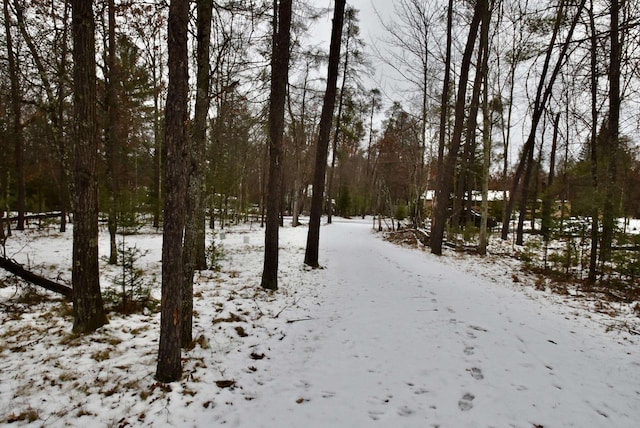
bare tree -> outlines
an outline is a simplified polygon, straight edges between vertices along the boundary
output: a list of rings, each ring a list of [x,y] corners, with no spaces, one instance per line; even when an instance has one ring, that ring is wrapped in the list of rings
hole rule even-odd
[[[432,223],[430,242],[431,252],[438,255],[442,255],[442,246],[447,215],[447,211],[453,177],[464,126],[466,91],[472,55],[481,19],[485,15],[484,10],[488,8],[488,0],[479,0],[475,5],[472,19],[469,28],[469,32],[462,60],[458,86],[458,92],[455,109],[455,120],[451,143],[443,163],[443,168],[438,170],[438,184],[436,190],[435,205]]]
[[[373,140],[374,132],[373,123],[374,115],[381,109],[381,93],[379,89],[374,88],[369,91],[370,102],[369,106],[370,110],[368,136],[368,140],[365,173],[365,190],[364,192],[365,202],[362,213],[363,219],[366,211],[373,211],[373,208],[371,204],[371,192],[374,182],[373,178],[374,174],[374,170],[371,164],[371,156],[373,148]]]
[[[346,0],[335,0],[329,58],[327,83],[320,121],[313,182],[313,191],[311,204],[309,228],[307,239],[304,263],[312,267],[318,267],[320,226],[324,193],[328,149],[337,89],[337,82],[340,53],[341,38]]]
[[[359,31],[357,23],[357,10],[350,8],[346,8],[346,30],[344,44],[344,55],[343,72],[341,86],[338,98],[338,107],[335,128],[332,142],[331,165],[327,187],[327,223],[332,223],[333,208],[332,204],[333,194],[333,186],[338,146],[342,122],[342,117],[347,81],[349,76],[350,58],[353,53],[350,50],[350,44],[358,42],[357,36]]]
[[[98,259],[98,214],[96,164],[98,151],[98,140],[96,114],[97,99],[96,94],[95,29],[92,3],[81,0],[72,0],[72,9],[74,76],[74,119],[75,123],[74,194],[73,262],[72,267],[74,332],[85,333],[93,331],[107,323],[100,290]]]
[[[447,27],[446,48],[444,68],[443,87],[441,98],[439,129],[437,167],[437,173],[441,174],[444,162],[444,154],[447,137],[447,127],[451,89],[450,87],[451,61],[453,21],[453,0],[449,0],[447,10]],[[434,203],[438,202],[434,198]]]
[[[8,0],[3,0],[4,17],[6,34],[6,43],[11,99],[11,130],[10,135],[13,142],[13,147],[15,170],[17,185],[17,230],[24,230],[25,221],[26,197],[25,181],[23,132],[22,115],[22,96],[20,91],[18,55],[14,47],[9,11]]]
[[[421,213],[422,195],[428,183],[430,170],[425,172],[425,159],[429,125],[430,100],[433,95],[433,87],[431,83],[434,79],[433,43],[437,39],[433,35],[434,18],[436,16],[432,9],[433,2],[426,0],[402,0],[394,3],[394,8],[398,21],[385,22],[382,16],[377,12],[389,37],[388,44],[394,48],[380,56],[407,81],[411,83],[420,92],[420,155],[416,157],[414,167],[415,171],[412,175],[412,198],[414,202],[414,210],[411,214],[414,225],[417,226],[422,223]],[[449,93],[449,65],[451,54],[452,5],[450,5],[448,19],[447,57],[445,61],[445,90],[448,104]],[[442,147],[444,147],[445,132],[442,132]],[[443,109],[446,119],[447,109]],[[428,151],[431,158],[432,148]]]
[[[508,233],[509,222],[516,197],[516,193],[527,164],[527,159],[532,158],[537,128],[542,117],[544,109],[553,89],[554,82],[565,60],[575,28],[577,24],[586,0],[581,0],[581,2],[577,7],[565,40],[561,47],[558,59],[547,81],[547,77],[552,54],[555,48],[555,44],[562,21],[564,17],[565,0],[560,0],[553,32],[545,57],[544,63],[536,93],[533,109],[530,131],[523,147],[521,157],[516,169],[511,187],[510,195],[503,218],[501,238],[506,241]]]
[[[189,0],[171,0],[169,12],[168,29],[168,63],[169,81],[165,114],[166,186],[164,213],[162,259],[162,292],[160,336],[156,376],[160,382],[172,382],[180,379],[182,373],[181,358],[181,350],[183,286],[183,234],[185,223],[184,207],[186,200],[186,168],[188,131],[187,133],[188,65],[187,34],[189,9]]]
[[[192,340],[193,308],[193,288],[194,270],[206,269],[205,250],[204,176],[204,164],[207,129],[207,117],[210,101],[210,66],[209,61],[210,41],[213,0],[197,0],[197,64],[196,101],[194,123],[192,129],[187,168],[188,179],[186,199],[186,223],[184,241],[184,270],[182,336],[181,341],[183,347],[188,347]]]
[[[61,17],[54,13],[49,17],[55,26],[52,51],[55,60],[50,62],[29,31],[28,24],[24,14],[25,3],[15,0],[13,4],[20,33],[25,42],[38,75],[44,95],[34,102],[47,118],[46,125],[50,134],[56,154],[58,168],[56,180],[58,184],[60,196],[61,219],[60,232],[66,232],[66,219],[70,203],[70,197],[71,177],[72,173],[70,163],[70,148],[67,144],[67,133],[64,128],[64,119],[66,111],[68,90],[69,16],[71,12],[70,2],[64,2]],[[51,79],[49,74],[53,71],[54,75]],[[53,64],[53,70],[47,66]]]
[[[282,192],[282,144],[284,128],[284,119],[286,92],[288,77],[290,36],[292,0],[274,0],[272,63],[270,104],[269,115],[269,169],[267,199],[267,215],[265,235],[265,255],[261,286],[266,289],[275,290],[278,286],[277,276],[278,268],[278,245],[280,221],[279,217]]]
[[[108,197],[108,205],[107,209],[110,240],[109,264],[117,264],[117,244],[116,240],[117,226],[117,207],[119,190],[116,165],[118,161],[116,146],[119,140],[116,132],[118,124],[118,110],[117,91],[120,84],[116,67],[115,6],[114,0],[108,0],[108,17],[105,82],[105,106],[106,112],[105,137],[106,171],[106,177]]]
[[[611,0],[610,5],[610,52],[608,77],[609,81],[609,113],[605,130],[604,149],[605,157],[607,189],[605,191],[605,197],[602,216],[602,230],[600,254],[600,259],[603,263],[609,260],[611,256],[611,249],[615,224],[615,185],[617,178],[617,157],[619,141],[620,113],[621,97],[620,88],[622,53],[620,37],[620,14],[621,6],[625,3],[624,0]]]
[[[595,283],[596,279],[597,261],[599,233],[599,212],[600,214],[598,199],[599,184],[597,144],[598,138],[597,126],[598,122],[598,86],[597,61],[598,41],[596,32],[594,8],[594,0],[590,0],[589,12],[590,50],[590,80],[591,98],[590,102],[591,112],[590,158],[591,164],[591,183],[593,191],[591,219],[591,244],[589,262],[588,282]]]
[[[480,33],[480,48],[483,52],[482,59],[477,72],[481,74],[483,83],[482,105],[483,119],[483,130],[482,134],[483,148],[482,208],[480,229],[478,247],[478,253],[482,255],[486,255],[488,240],[488,200],[489,180],[491,161],[491,148],[492,144],[491,137],[491,117],[488,104],[489,100],[488,81],[489,36],[489,29],[491,21],[491,16],[494,9],[495,1],[492,0],[489,7],[484,11]]]

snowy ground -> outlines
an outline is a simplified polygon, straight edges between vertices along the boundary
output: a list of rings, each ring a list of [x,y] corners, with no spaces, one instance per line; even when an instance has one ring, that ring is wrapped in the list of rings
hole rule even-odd
[[[71,335],[70,306],[51,295],[37,297],[0,272],[5,285],[0,287],[0,423],[66,426],[401,427],[637,427],[640,420],[640,344],[629,331],[637,329],[638,319],[627,307],[597,304],[568,296],[559,297],[529,286],[531,278],[514,271],[513,261],[495,257],[488,262],[451,253],[439,258],[422,250],[395,246],[371,231],[371,221],[339,220],[321,229],[321,269],[309,270],[302,265],[307,228],[281,229],[281,290],[271,294],[258,289],[262,265],[262,230],[247,225],[227,230],[223,245],[226,255],[220,272],[203,272],[195,287],[195,348],[184,353],[184,380],[167,386],[154,381],[159,315],[110,315],[110,324],[85,338]],[[52,278],[69,279],[71,235],[31,233],[14,235],[7,243],[7,254]],[[151,233],[127,237],[127,244],[150,250],[140,263],[150,277],[159,279],[161,236]],[[101,284],[108,285],[115,271],[105,268]],[[108,242],[103,235],[100,253],[105,254]]]

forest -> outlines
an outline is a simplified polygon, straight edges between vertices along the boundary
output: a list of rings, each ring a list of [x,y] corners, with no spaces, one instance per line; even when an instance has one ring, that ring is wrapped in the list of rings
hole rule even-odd
[[[629,225],[640,213],[640,3],[626,0],[407,0],[370,2],[377,15],[377,23],[364,22],[357,7],[346,1],[124,0],[4,0],[0,38],[0,234],[3,267],[11,263],[4,247],[31,222],[54,222],[62,233],[73,225],[73,269],[70,287],[60,289],[73,301],[74,333],[89,333],[107,323],[99,277],[98,230],[107,229],[110,237],[109,265],[126,264],[120,239],[147,225],[163,233],[161,326],[156,377],[161,382],[173,382],[182,376],[181,349],[192,345],[194,274],[211,266],[211,247],[204,242],[207,231],[250,222],[264,227],[265,243],[262,288],[278,289],[279,230],[285,222],[309,228],[304,263],[317,268],[321,218],[375,216],[378,228],[411,230],[435,255],[443,255],[443,246],[486,256],[495,240],[510,244],[529,269],[627,303],[640,299],[640,234]],[[332,17],[328,46],[314,41],[318,25]],[[380,68],[388,71],[389,81],[376,81]],[[370,41],[364,28],[383,29]]]

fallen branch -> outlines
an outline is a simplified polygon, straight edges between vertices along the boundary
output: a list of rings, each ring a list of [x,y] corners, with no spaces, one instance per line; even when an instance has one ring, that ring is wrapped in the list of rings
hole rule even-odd
[[[307,318],[296,319],[288,320],[286,322],[287,324],[291,324],[297,322],[312,320],[316,319],[314,318],[309,317]]]
[[[41,213],[24,215],[23,218],[26,221],[31,220],[35,220],[61,217],[61,212],[50,212],[48,213]],[[20,218],[17,216],[10,216],[12,217],[5,218],[2,220],[7,221],[16,222]]]
[[[48,279],[35,274],[25,269],[17,263],[3,257],[0,257],[0,267],[25,280],[33,284],[63,295],[70,301],[72,297],[72,288],[62,284],[57,283]]]
[[[285,306],[278,312],[272,317],[275,319],[279,317],[287,308],[294,306],[298,303],[300,299],[296,299],[291,305],[287,305]]]

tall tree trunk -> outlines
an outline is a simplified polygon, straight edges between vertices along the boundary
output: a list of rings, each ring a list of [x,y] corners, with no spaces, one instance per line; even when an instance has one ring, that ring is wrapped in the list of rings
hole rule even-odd
[[[94,18],[91,2],[80,0],[72,0],[72,7],[74,78],[75,164],[73,251],[72,273],[73,293],[74,332],[81,333],[92,332],[107,322],[100,290],[98,259],[98,211],[96,167],[98,147],[96,112],[96,76]]]
[[[474,14],[470,25],[468,37],[462,59],[455,110],[455,120],[451,143],[443,164],[443,168],[438,171],[438,185],[436,191],[435,206],[431,231],[430,242],[432,253],[442,255],[442,246],[447,216],[447,211],[456,163],[464,126],[465,106],[467,84],[472,55],[481,18],[488,7],[488,0],[479,0],[474,7]]]
[[[371,109],[369,121],[369,131],[366,162],[365,185],[365,207],[362,215],[364,219],[365,212],[374,213],[374,208],[371,199],[372,199],[371,194],[374,186],[373,173],[373,169],[371,166],[371,152],[373,144],[373,121],[375,113],[378,107],[378,99],[380,95],[380,91],[374,88],[370,91],[371,101]]]
[[[59,184],[61,204],[61,217],[60,232],[66,232],[66,225],[68,210],[70,203],[70,188],[69,159],[62,118],[65,114],[66,98],[65,83],[67,72],[68,30],[67,24],[70,11],[70,7],[69,2],[65,2],[62,20],[63,20],[62,38],[60,44],[62,50],[60,53],[60,61],[56,70],[57,80],[57,88],[55,100],[55,107],[50,115],[52,123],[54,144],[58,151],[59,159]]]
[[[428,89],[429,78],[428,74],[429,70],[429,25],[424,25],[424,56],[422,59],[422,90],[420,128],[420,152],[418,168],[418,173],[416,193],[416,198],[412,222],[414,227],[418,228],[422,226],[423,204],[422,198],[424,193],[428,188],[429,175],[430,171],[428,168],[425,176],[425,159],[427,134],[428,102],[429,98]],[[431,159],[429,159],[429,164],[431,163]]]
[[[187,33],[189,14],[189,0],[171,0],[169,9],[168,30],[168,68],[169,78],[165,116],[165,133],[166,167],[165,177],[166,189],[164,208],[162,259],[162,282],[161,325],[156,377],[160,382],[172,382],[180,379],[182,373],[181,358],[181,332],[183,289],[183,234],[185,223],[184,206],[186,202],[186,166],[188,143],[187,119],[188,81],[188,64]]]
[[[160,221],[162,214],[163,186],[163,141],[160,123],[161,108],[160,107],[160,78],[162,71],[158,72],[158,67],[161,63],[158,59],[156,45],[156,39],[154,35],[154,48],[151,54],[153,90],[153,129],[154,143],[153,166],[153,182],[152,186],[153,202],[153,228],[160,228]]]
[[[20,88],[18,72],[18,57],[14,49],[11,25],[11,21],[8,8],[8,0],[4,0],[3,3],[6,38],[6,42],[11,100],[11,127],[10,136],[13,141],[14,155],[14,160],[17,189],[17,221],[16,230],[24,230],[25,222],[26,199],[25,182],[24,155],[22,121],[22,100],[20,92]]]
[[[290,34],[292,7],[292,0],[274,0],[274,22],[273,33],[271,87],[269,117],[269,136],[268,140],[269,152],[269,171],[267,187],[267,216],[266,220],[264,264],[261,285],[264,289],[276,290],[278,286],[278,247],[280,220],[279,216],[282,197],[282,175],[283,169],[282,148],[286,94],[286,89],[288,81]]]
[[[617,159],[619,132],[620,101],[620,85],[621,51],[619,20],[619,13],[624,0],[612,0],[610,14],[610,44],[609,85],[609,112],[606,130],[605,149],[606,156],[605,160],[607,179],[607,187],[604,197],[600,259],[602,263],[609,261],[611,256],[611,250],[615,225],[615,199],[618,192],[616,183],[617,179]]]
[[[590,0],[589,17],[590,41],[591,41],[590,50],[591,106],[591,120],[592,124],[590,140],[591,181],[592,187],[591,228],[590,240],[591,244],[589,260],[588,282],[592,284],[596,282],[597,274],[597,263],[599,232],[600,198],[599,191],[597,143],[598,144],[597,132],[598,114],[598,89],[597,58],[598,41],[595,24],[594,5],[594,1]]]
[[[450,91],[450,78],[451,60],[452,42],[453,20],[453,0],[449,0],[447,10],[447,27],[446,48],[444,69],[443,88],[441,102],[439,130],[437,169],[438,178],[441,175],[444,162],[444,154],[446,142],[446,133],[448,120]],[[434,199],[434,204],[438,202]],[[434,205],[434,212],[436,208]]]
[[[0,243],[4,243],[6,238],[5,231],[5,216],[9,218],[8,195],[8,185],[9,173],[5,155],[0,158]],[[0,152],[4,153],[8,152],[4,129],[0,128]],[[6,224],[9,225],[10,223],[7,218]]]
[[[332,222],[333,207],[332,203],[333,193],[333,184],[335,173],[335,168],[340,132],[345,88],[348,74],[349,58],[350,53],[349,49],[350,39],[350,35],[347,30],[347,36],[345,42],[345,58],[343,66],[343,73],[340,91],[338,99],[338,108],[336,120],[336,124],[332,144],[331,168],[330,169],[327,190],[327,221],[330,225]],[[352,14],[348,14],[347,29],[351,26],[351,21]]]
[[[119,74],[116,70],[115,35],[115,0],[108,0],[108,22],[106,63],[105,104],[107,115],[105,134],[106,172],[106,178],[108,197],[108,227],[110,238],[110,245],[109,264],[116,265],[118,253],[116,236],[118,224],[117,219],[118,211],[119,191],[117,181],[117,164],[118,160],[117,151],[118,140],[117,136],[118,116],[118,97],[117,92],[119,84]]]
[[[504,212],[501,238],[505,241],[507,238],[510,219],[516,197],[516,192],[526,165],[528,156],[535,142],[536,132],[546,104],[551,94],[557,76],[565,60],[575,28],[578,22],[586,0],[582,0],[577,8],[569,29],[566,40],[562,45],[560,53],[557,61],[546,85],[545,86],[552,53],[555,47],[555,43],[561,24],[564,20],[564,16],[565,0],[561,0],[556,19],[551,39],[547,51],[535,98],[530,131],[528,137],[523,146],[522,153],[512,181],[509,200],[507,201],[505,213]]]
[[[340,54],[341,38],[346,0],[335,0],[329,56],[327,83],[320,120],[313,181],[313,191],[311,205],[309,229],[307,239],[304,264],[313,267],[319,267],[319,246],[320,226],[326,171],[326,164],[329,141],[337,88],[337,78]]]
[[[183,264],[184,274],[182,316],[182,330],[181,341],[182,347],[189,347],[192,341],[193,311],[193,283],[195,270],[206,269],[205,248],[204,172],[203,162],[205,155],[205,151],[207,128],[207,116],[209,108],[210,78],[210,40],[213,4],[213,0],[197,0],[197,71],[195,116],[190,143],[187,167],[188,180],[185,207],[186,223],[184,241]]]
[[[302,194],[303,179],[302,166],[303,161],[300,155],[302,148],[306,146],[307,139],[305,127],[306,117],[306,102],[309,72],[309,64],[307,62],[302,92],[301,110],[299,127],[296,122],[291,104],[291,98],[288,96],[288,106],[289,112],[292,122],[294,138],[295,152],[296,153],[295,160],[296,163],[295,170],[293,200],[292,227],[299,227],[299,216],[303,205],[301,200]]]
[[[468,201],[471,201],[473,187],[471,181],[471,174],[470,165],[473,159],[476,147],[477,116],[480,105],[480,97],[484,75],[481,69],[481,65],[484,61],[485,48],[481,46],[478,51],[478,57],[477,61],[478,67],[474,79],[471,99],[469,107],[469,116],[467,119],[465,142],[458,181],[453,204],[453,210],[451,224],[453,228],[462,226],[461,220],[464,202],[464,194],[469,190],[469,196]]]
[[[517,64],[516,58],[520,55],[521,51],[517,51],[516,38],[513,37],[511,46],[512,52],[517,53],[511,61],[509,68],[509,89],[507,113],[507,119],[505,124],[503,115],[501,115],[502,124],[503,142],[502,182],[503,189],[502,208],[502,222],[508,226],[502,230],[503,235],[502,239],[506,239],[508,232],[508,227],[510,220],[510,213],[507,213],[507,201],[510,196],[508,189],[509,150],[511,138],[511,126],[513,115],[513,105],[515,85],[515,81]]]
[[[194,252],[195,250],[194,264],[195,268],[201,270],[207,269],[206,250],[206,228],[205,223],[206,211],[205,207],[206,177],[205,165],[207,134],[207,115],[210,107],[209,52],[209,44],[211,28],[211,12],[213,0],[206,0],[212,5],[206,4],[207,9],[204,13],[209,16],[208,23],[207,34],[203,38],[208,42],[202,42],[207,44],[207,52],[202,54],[202,62],[206,55],[206,66],[207,72],[202,71],[200,78],[203,82],[201,94],[199,91],[196,101],[195,122],[202,121],[202,127],[199,126],[201,135],[196,138],[191,150],[191,156],[198,155],[200,159],[196,159],[194,176],[196,182],[193,187],[197,189],[194,208],[195,214],[195,227]],[[198,108],[198,97],[203,107]]]
[[[486,10],[483,19],[480,34],[480,48],[484,53],[482,57],[482,61],[478,71],[482,75],[483,87],[482,101],[483,123],[483,131],[482,135],[483,147],[483,158],[482,199],[482,207],[478,249],[479,255],[486,255],[488,242],[488,218],[489,208],[488,199],[489,181],[491,161],[491,131],[492,127],[488,102],[489,95],[488,88],[488,68],[489,46],[489,29],[494,3],[492,0],[491,7]]]

